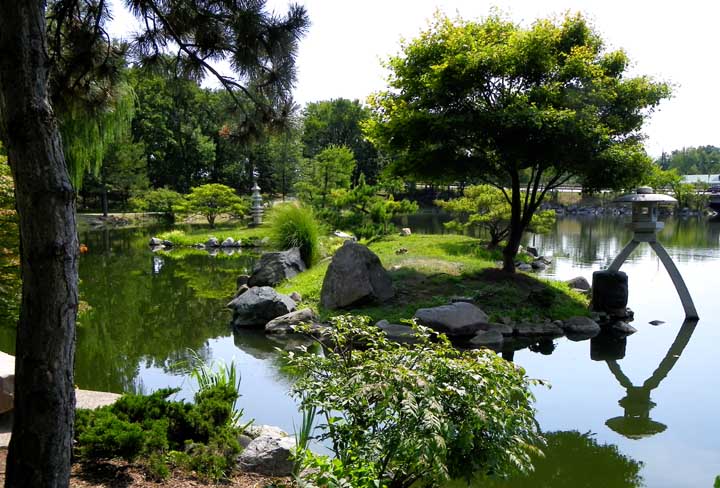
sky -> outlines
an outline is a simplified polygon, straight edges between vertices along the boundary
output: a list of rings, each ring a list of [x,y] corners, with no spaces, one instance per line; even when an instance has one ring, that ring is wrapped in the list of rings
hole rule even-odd
[[[298,76],[294,97],[299,104],[342,97],[364,101],[371,93],[385,89],[387,75],[380,62],[399,52],[401,39],[413,39],[424,29],[435,11],[472,20],[480,20],[495,6],[515,21],[529,26],[535,19],[562,14],[567,11],[582,12],[591,20],[611,49],[623,48],[633,62],[631,74],[646,75],[673,84],[673,98],[663,101],[644,127],[646,149],[655,158],[665,151],[700,145],[720,145],[719,125],[720,97],[718,86],[720,79],[720,2],[691,0],[679,1],[651,0],[510,0],[490,2],[474,0],[297,0],[307,8],[312,24],[307,35],[301,42],[297,60]],[[114,19],[108,29],[114,37],[126,37],[138,26],[130,14],[124,10],[119,0],[113,0]],[[278,13],[286,11],[287,0],[268,0],[268,7]]]

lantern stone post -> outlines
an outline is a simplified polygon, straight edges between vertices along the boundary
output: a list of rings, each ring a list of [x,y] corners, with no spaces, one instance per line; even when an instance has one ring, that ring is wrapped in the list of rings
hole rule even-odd
[[[262,197],[260,193],[261,188],[259,187],[258,182],[259,172],[255,169],[253,169],[253,183],[251,200],[252,204],[251,210],[252,220],[252,226],[258,226],[262,224],[262,218],[264,211]]]

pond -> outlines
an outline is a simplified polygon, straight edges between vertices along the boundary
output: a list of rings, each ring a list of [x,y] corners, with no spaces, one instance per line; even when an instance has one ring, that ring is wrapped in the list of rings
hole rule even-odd
[[[538,347],[516,351],[512,360],[525,368],[531,377],[549,381],[551,388],[536,387],[537,420],[549,439],[546,457],[532,477],[515,479],[496,486],[609,487],[710,487],[720,471],[720,424],[715,417],[720,409],[720,355],[716,354],[720,344],[720,298],[715,287],[720,285],[720,222],[670,219],[660,237],[685,278],[701,318],[697,325],[683,324],[683,310],[668,275],[647,246],[640,246],[623,267],[630,280],[630,306],[635,312],[636,333],[624,343],[573,342],[563,338]],[[187,362],[193,350],[208,360],[235,361],[242,374],[241,401],[245,417],[293,431],[300,421],[294,401],[287,395],[291,380],[282,370],[275,347],[283,347],[257,332],[234,332],[229,328],[230,312],[224,307],[234,289],[235,277],[249,270],[257,256],[246,251],[213,257],[201,254],[165,256],[152,253],[147,246],[148,237],[159,229],[93,230],[80,234],[89,251],[80,262],[81,297],[90,309],[79,319],[75,382],[81,388],[120,392],[148,392],[168,386],[181,388],[179,398],[192,398],[194,387],[187,378]],[[581,275],[590,280],[593,271],[606,267],[631,236],[620,218],[564,218],[557,221],[555,232],[542,236],[530,236],[530,242],[554,262],[543,274],[551,278],[566,279]],[[442,231],[442,216],[416,217],[407,223],[415,230]],[[13,339],[10,329],[0,327],[0,348],[12,353]]]

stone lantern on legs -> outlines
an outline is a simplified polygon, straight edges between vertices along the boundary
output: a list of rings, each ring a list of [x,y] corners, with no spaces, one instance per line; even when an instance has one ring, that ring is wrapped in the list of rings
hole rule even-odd
[[[627,300],[627,276],[618,270],[633,251],[643,242],[647,242],[657,255],[667,271],[678,293],[685,311],[686,319],[697,319],[698,315],[692,299],[681,275],[668,253],[657,239],[657,232],[665,226],[657,220],[658,204],[673,204],[678,203],[676,199],[667,195],[654,193],[651,187],[639,187],[635,193],[624,195],[613,201],[617,203],[628,203],[632,205],[632,220],[628,226],[633,232],[632,240],[627,244],[613,261],[607,270],[595,272],[593,276],[593,308],[599,311],[605,311],[609,308],[617,309],[621,298],[616,290],[624,288],[626,305]],[[609,301],[613,303],[608,307]]]
[[[262,218],[264,211],[262,199],[260,192],[261,188],[259,187],[258,182],[259,172],[255,169],[253,169],[253,183],[251,200],[252,204],[251,208],[252,222],[252,226],[258,226],[262,224]]]

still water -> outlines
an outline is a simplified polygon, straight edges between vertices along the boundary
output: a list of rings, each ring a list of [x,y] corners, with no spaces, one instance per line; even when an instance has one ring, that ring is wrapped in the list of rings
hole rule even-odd
[[[547,380],[553,387],[535,389],[538,422],[549,439],[546,459],[539,464],[535,475],[498,485],[509,487],[711,487],[720,470],[720,354],[720,227],[720,223],[697,220],[669,220],[660,237],[684,276],[701,318],[697,325],[683,324],[683,310],[670,280],[660,262],[646,245],[641,246],[622,267],[630,279],[630,306],[635,312],[636,334],[610,348],[584,341],[556,340],[550,349],[516,351],[513,359],[533,377]],[[191,398],[194,390],[186,374],[191,349],[208,360],[234,361],[242,372],[241,403],[246,418],[292,430],[300,421],[294,401],[288,395],[290,380],[282,371],[275,348],[281,345],[253,332],[232,332],[229,326],[230,314],[224,306],[234,289],[235,277],[251,268],[256,256],[247,252],[212,257],[200,254],[155,256],[145,244],[156,228],[84,232],[80,239],[90,247],[80,263],[81,298],[90,308],[79,320],[75,383],[81,388],[120,392],[149,391],[168,386],[181,388],[179,398]],[[557,222],[555,233],[528,238],[541,253],[554,259],[544,276],[565,280],[581,274],[591,281],[592,272],[607,266],[631,236],[619,218],[565,218]],[[407,223],[415,230],[441,231],[440,220],[433,216]],[[0,328],[0,348],[12,352],[12,333]],[[648,324],[656,319],[665,323],[655,326]]]

